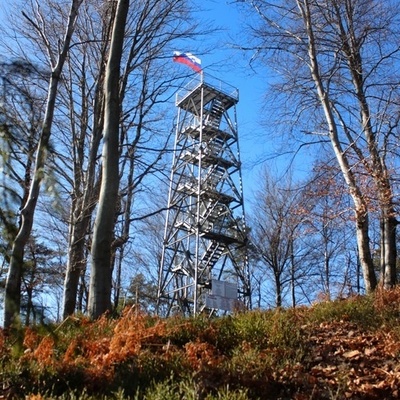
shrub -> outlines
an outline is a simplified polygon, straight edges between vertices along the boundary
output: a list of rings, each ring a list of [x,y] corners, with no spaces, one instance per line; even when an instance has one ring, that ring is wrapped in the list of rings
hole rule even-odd
[[[345,300],[338,300],[327,302],[323,302],[313,305],[308,314],[308,318],[310,322],[315,322],[319,323],[324,322],[329,322],[343,320],[350,321],[367,328],[379,327],[382,321],[380,316],[376,311],[374,306],[373,296],[355,296]]]

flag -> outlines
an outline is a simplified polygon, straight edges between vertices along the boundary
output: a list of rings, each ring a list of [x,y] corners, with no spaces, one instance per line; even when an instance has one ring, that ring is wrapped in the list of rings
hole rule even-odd
[[[188,66],[197,72],[201,72],[201,60],[190,53],[183,53],[176,51],[174,52],[173,61],[175,62],[182,63]]]

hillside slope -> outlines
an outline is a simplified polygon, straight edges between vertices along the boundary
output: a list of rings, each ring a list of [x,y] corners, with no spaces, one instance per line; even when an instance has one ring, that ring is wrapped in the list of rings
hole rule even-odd
[[[139,400],[208,399],[245,400],[254,399],[395,399],[400,397],[400,288],[366,297],[357,297],[341,301],[320,303],[308,308],[266,311],[253,311],[230,316],[211,319],[204,317],[186,319],[177,317],[161,319],[144,315],[133,309],[127,309],[119,319],[104,318],[92,323],[84,318],[70,318],[59,325],[24,329],[10,335],[2,332],[0,344],[0,371],[3,384],[0,388],[0,399],[132,399]]]

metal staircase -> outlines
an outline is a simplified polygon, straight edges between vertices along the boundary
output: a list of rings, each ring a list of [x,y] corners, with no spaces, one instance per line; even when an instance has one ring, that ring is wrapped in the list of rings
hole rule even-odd
[[[178,110],[174,155],[172,163],[169,195],[164,236],[163,251],[159,274],[158,294],[159,314],[168,315],[175,312],[189,315],[207,311],[213,313],[222,311],[215,308],[211,309],[207,306],[209,297],[214,295],[210,282],[236,284],[237,288],[237,301],[246,307],[250,307],[250,289],[247,253],[247,235],[245,222],[238,143],[238,138],[235,107],[238,101],[238,90],[218,80],[215,84],[204,80],[203,73],[198,81],[191,82],[177,94],[176,103]],[[230,311],[226,306],[223,311]]]
[[[222,116],[224,112],[224,108],[222,102],[217,98],[215,98],[211,103],[211,108],[208,115],[208,124],[214,128],[218,129],[221,121]]]
[[[206,251],[202,256],[200,264],[202,269],[207,270],[205,269],[211,270],[219,259],[220,259],[223,253],[226,248],[225,244],[214,240],[210,244]]]

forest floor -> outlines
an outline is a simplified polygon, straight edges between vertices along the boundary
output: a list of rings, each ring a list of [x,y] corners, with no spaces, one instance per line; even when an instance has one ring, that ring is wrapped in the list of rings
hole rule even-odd
[[[400,397],[400,346],[398,334],[386,329],[371,330],[351,321],[341,320],[321,323],[317,326],[312,326],[307,340],[310,353],[306,356],[307,362],[307,370],[300,364],[299,369],[303,372],[299,375],[307,378],[307,385],[299,383],[299,392],[295,398],[300,399],[319,399],[313,393],[317,391],[325,394],[326,398],[339,399],[396,399]]]
[[[118,318],[102,318],[94,323],[83,317],[72,317],[60,324],[22,328],[12,333],[0,332],[0,399],[46,400],[50,399],[77,400],[101,399],[168,400],[237,400],[292,399],[297,400],[370,399],[383,400],[400,398],[400,287],[390,291],[379,292],[372,296],[356,297],[340,301],[322,302],[309,307],[263,311],[254,311],[210,319],[203,316],[194,318],[173,317],[165,319],[144,315],[133,308],[127,310]]]

